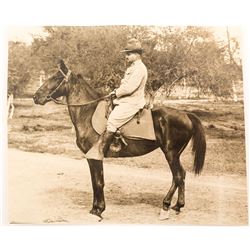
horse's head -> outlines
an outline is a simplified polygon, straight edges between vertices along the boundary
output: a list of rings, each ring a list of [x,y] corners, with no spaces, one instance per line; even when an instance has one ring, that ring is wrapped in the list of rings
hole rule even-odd
[[[65,96],[67,92],[67,83],[69,79],[71,72],[66,66],[63,60],[59,60],[58,67],[59,70],[56,73],[43,83],[43,84],[36,92],[33,97],[35,104],[38,104],[43,105],[52,100],[61,96]]]

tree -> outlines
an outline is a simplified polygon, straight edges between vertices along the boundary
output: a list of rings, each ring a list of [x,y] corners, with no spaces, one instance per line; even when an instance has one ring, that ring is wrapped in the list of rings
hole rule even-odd
[[[20,94],[25,88],[29,82],[31,78],[30,67],[29,63],[30,59],[30,51],[29,46],[23,43],[19,42],[9,42],[9,46],[8,67],[8,92],[13,94],[16,95]]]
[[[94,27],[46,27],[44,28],[48,35],[46,38],[36,38],[32,44],[31,51],[32,71],[37,71],[44,70],[48,76],[55,70],[57,58],[61,58],[65,59],[70,68],[75,72],[80,73],[84,76],[89,79],[90,84],[99,88],[103,91],[109,91],[118,86],[123,75],[126,67],[124,56],[120,51],[125,45],[128,38],[135,37],[141,40],[145,51],[143,59],[148,69],[149,75],[147,89],[153,93],[163,86],[166,92],[166,96],[170,95],[174,86],[181,83],[183,78],[189,86],[197,87],[199,94],[212,94],[220,96],[226,95],[230,95],[232,90],[230,82],[230,78],[225,47],[220,42],[216,40],[209,28],[193,26],[183,27],[127,26],[96,26]],[[240,78],[242,74],[241,65],[238,63],[238,72],[236,72],[236,78]]]
[[[32,54],[41,60],[40,69],[43,69],[49,75],[55,68],[57,58],[63,58],[71,68],[74,71],[82,74],[89,79],[94,86],[104,88],[108,86],[113,87],[119,83],[121,78],[121,72],[123,72],[125,67],[123,58],[120,52],[122,43],[123,47],[127,39],[123,39],[128,35],[128,28],[124,26],[107,26],[103,27],[46,27],[45,29],[49,35],[45,40],[39,39],[34,40],[32,47]]]

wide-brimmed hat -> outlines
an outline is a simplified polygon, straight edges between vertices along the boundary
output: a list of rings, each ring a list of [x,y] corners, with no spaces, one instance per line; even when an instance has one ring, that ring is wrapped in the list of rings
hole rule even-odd
[[[135,38],[133,38],[128,41],[126,46],[124,50],[120,51],[123,52],[142,52],[143,50],[143,49],[139,40]]]

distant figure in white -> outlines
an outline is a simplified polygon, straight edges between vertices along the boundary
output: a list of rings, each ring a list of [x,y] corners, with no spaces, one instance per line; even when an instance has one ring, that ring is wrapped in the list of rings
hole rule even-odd
[[[44,82],[46,78],[45,75],[45,71],[41,70],[40,73],[39,82],[39,84],[41,87]]]
[[[9,93],[11,94],[8,94],[7,103],[7,112],[8,112],[7,114],[9,119],[12,119],[14,112],[14,105],[13,100],[14,102],[14,97],[13,93]]]

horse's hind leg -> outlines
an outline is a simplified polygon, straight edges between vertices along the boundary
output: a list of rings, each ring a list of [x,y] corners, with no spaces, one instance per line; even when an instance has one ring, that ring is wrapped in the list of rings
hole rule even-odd
[[[185,175],[186,175],[185,171],[180,163],[179,154],[174,152],[175,151],[171,150],[169,151],[164,153],[169,164],[172,174],[173,178],[172,179],[172,184],[166,196],[163,201],[163,208],[164,210],[168,210],[171,204],[172,199],[175,192],[178,187],[178,196],[177,203],[171,208],[179,212],[180,212],[180,208],[185,206]]]
[[[184,207],[185,203],[185,182],[186,172],[183,168],[180,162],[180,161],[179,157],[178,160],[176,163],[177,168],[177,172],[174,178],[175,178],[176,183],[178,187],[178,196],[176,204],[171,208],[178,213],[179,213],[181,208]]]

